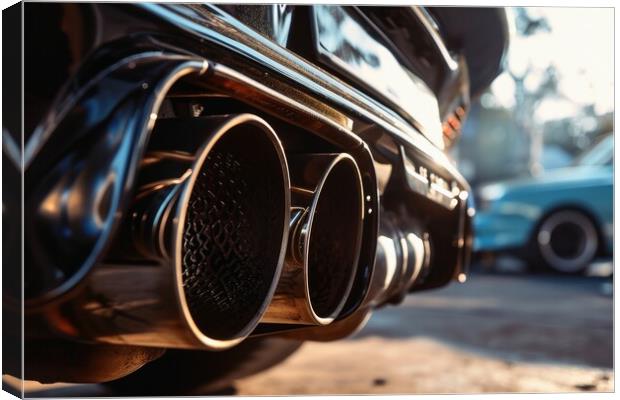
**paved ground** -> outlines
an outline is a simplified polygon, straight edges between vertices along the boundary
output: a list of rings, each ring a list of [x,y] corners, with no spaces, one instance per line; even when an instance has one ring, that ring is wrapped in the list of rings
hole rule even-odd
[[[375,313],[367,327],[357,337],[362,338],[377,335],[393,338],[428,337],[489,355],[514,360],[561,362],[601,367],[612,367],[613,320],[613,309],[612,298],[601,294],[600,289],[604,279],[598,278],[506,275],[474,275],[464,284],[454,284],[444,289],[409,296],[401,306],[388,308]]]
[[[613,298],[600,292],[607,279],[600,277],[560,277],[554,276],[479,272],[472,274],[468,282],[425,293],[411,295],[399,307],[390,307],[377,311],[363,330],[348,340],[330,343],[307,343],[287,361],[262,374],[242,380],[235,387],[236,393],[249,395],[270,394],[451,393],[514,392],[613,391]],[[52,390],[54,395],[98,395],[105,394],[98,385],[75,386]],[[40,385],[30,385],[32,393],[43,394],[51,390]]]
[[[310,344],[279,366],[263,374],[243,380],[237,384],[237,393],[245,395],[334,394],[408,394],[420,393],[429,394],[455,393],[554,392],[613,391],[613,374],[606,369],[514,362],[492,357],[485,357],[426,338],[396,339],[387,340],[376,337],[369,337],[356,342],[350,341],[334,346],[327,344]]]
[[[261,375],[243,380],[237,384],[238,394],[270,394],[425,393],[536,392],[595,391],[613,391],[613,347],[612,297],[601,294],[601,285],[607,280],[596,277],[566,277],[505,274],[473,274],[467,283],[408,297],[402,305],[381,310],[375,313],[364,330],[346,342],[321,344],[309,343],[284,363]]]

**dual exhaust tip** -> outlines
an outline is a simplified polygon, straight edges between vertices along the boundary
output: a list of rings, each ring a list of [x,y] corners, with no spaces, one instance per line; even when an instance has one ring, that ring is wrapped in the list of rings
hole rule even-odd
[[[343,154],[308,155],[292,158],[290,164],[292,213],[287,252],[284,267],[275,295],[262,320],[269,323],[323,325],[329,324],[339,315],[350,293],[356,273],[361,243],[363,207],[361,175],[353,157]]]
[[[165,298],[176,298],[177,310],[167,313],[169,323],[159,325],[158,344],[173,347],[205,347],[215,349],[227,348],[238,343],[250,334],[259,323],[327,325],[336,319],[350,295],[356,275],[363,228],[363,190],[360,172],[354,159],[347,154],[308,154],[287,156],[274,130],[263,119],[251,114],[233,116],[157,120],[138,175],[138,190],[130,210],[129,236],[134,250],[134,257],[158,262],[171,272],[174,284],[160,289],[175,292],[164,294]],[[148,345],[139,341],[144,335],[120,335],[115,336],[120,341]]]

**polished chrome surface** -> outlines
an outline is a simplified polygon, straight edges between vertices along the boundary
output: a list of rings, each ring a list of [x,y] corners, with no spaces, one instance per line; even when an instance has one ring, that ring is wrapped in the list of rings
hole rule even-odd
[[[269,112],[276,113],[284,120],[311,130],[317,135],[345,150],[354,157],[362,173],[364,207],[363,232],[360,258],[356,276],[351,295],[347,301],[340,317],[344,317],[354,312],[369,301],[367,293],[373,272],[379,221],[380,199],[373,160],[367,145],[351,131],[338,124],[334,119],[330,118],[333,108],[307,101],[301,102],[274,89],[280,88],[278,81],[258,82],[222,64],[214,64],[211,68],[212,74],[204,81],[208,87],[232,96],[242,97],[248,102]],[[343,118],[342,114],[335,114],[334,118]]]
[[[370,290],[372,299],[371,305],[378,306],[388,303],[397,303],[401,301],[425,268],[429,266],[430,248],[428,244],[428,234],[414,224],[407,224],[406,219],[400,218],[392,214],[386,214],[382,219],[380,234],[378,240],[377,253],[375,263],[375,275],[372,281]]]
[[[353,335],[363,329],[371,317],[372,309],[368,307],[364,307],[357,310],[353,313],[341,319],[336,320],[330,324],[325,326],[303,326],[296,329],[285,330],[275,333],[276,337],[280,337],[297,340],[306,341],[329,342],[344,339]]]
[[[276,331],[278,336],[300,340],[323,341],[339,340],[348,337],[363,328],[371,316],[372,310],[390,304],[396,304],[401,302],[413,284],[429,266],[430,252],[430,247],[427,234],[414,225],[403,227],[398,227],[398,218],[394,215],[384,215],[378,240],[375,264],[370,286],[363,306],[344,318],[338,319],[326,326],[318,326]]]
[[[218,197],[217,186],[226,185],[219,179],[214,187],[205,187],[212,199],[206,199],[209,210],[195,210],[194,215],[205,219],[203,223],[222,225],[212,227],[212,243],[204,242],[195,247],[196,256],[201,255],[205,246],[217,246],[220,250],[203,262],[218,262],[218,257],[225,257],[223,264],[211,266],[222,271],[214,271],[221,290],[206,295],[216,298],[210,307],[205,307],[203,299],[198,299],[198,304],[193,304],[196,296],[205,296],[202,290],[209,290],[204,281],[207,277],[203,272],[208,265],[197,265],[195,271],[198,288],[191,291],[189,276],[192,272],[188,269],[186,252],[194,239],[202,235],[208,235],[205,230],[190,231],[183,225],[191,223],[192,200],[196,192],[193,185],[197,182],[198,174],[194,173],[180,197],[178,212],[177,238],[174,243],[173,254],[176,265],[184,264],[186,268],[182,271],[177,268],[177,281],[182,280],[184,297],[179,298],[185,314],[190,313],[189,323],[193,331],[196,327],[202,332],[201,341],[209,343],[212,337],[228,346],[239,342],[249,335],[261,318],[272,298],[282,269],[286,246],[290,216],[289,179],[286,159],[278,137],[265,121],[251,114],[243,114],[225,120],[213,136],[222,138],[213,149],[231,137],[222,151],[225,157],[236,154],[234,162],[241,166],[246,165],[245,170],[233,174],[231,170],[220,170],[221,178],[229,180],[230,190],[242,197],[222,199]],[[251,202],[238,211],[236,218],[247,218],[246,224],[229,227],[235,215],[228,215],[235,202]],[[206,217],[214,210],[210,202],[222,202],[220,210],[221,215],[215,220]],[[221,243],[221,234],[238,235],[238,243]],[[220,296],[238,296],[224,302]],[[175,144],[178,139],[177,135],[173,135],[168,139]],[[232,258],[227,258],[230,251],[240,253]],[[226,160],[215,160],[213,166]],[[247,193],[242,190],[247,184]],[[245,264],[244,271],[238,270]]]
[[[267,123],[255,115],[243,114],[237,116],[158,121],[137,178],[138,188],[127,217],[106,261],[95,266],[84,283],[87,289],[63,306],[62,319],[50,312],[44,317],[56,333],[94,342],[166,347],[222,349],[235,345],[247,337],[258,323],[274,292],[281,271],[290,216],[289,184],[286,160],[279,140]],[[238,173],[219,165],[221,154],[237,156]],[[209,195],[208,204],[197,204],[194,197]],[[222,197],[226,191],[232,191],[246,197]],[[217,176],[210,178],[215,185],[200,182],[211,174]],[[227,188],[221,188],[229,179],[237,179]],[[243,224],[234,218],[246,218]]]
[[[39,125],[25,147],[24,164],[24,227],[25,231],[24,254],[25,303],[28,309],[36,308],[52,301],[58,301],[78,284],[100,260],[120,222],[122,212],[127,205],[140,158],[149,137],[161,104],[170,87],[181,78],[194,74],[202,75],[208,66],[204,60],[182,56],[165,55],[153,52],[145,52],[123,57],[92,76],[85,77],[85,85],[68,85],[53,109]]]
[[[293,219],[294,223],[289,234],[288,252],[280,281],[273,299],[262,320],[266,323],[325,325],[331,323],[341,312],[351,291],[357,270],[362,236],[363,206],[361,177],[357,165],[351,155],[344,154],[315,154],[293,157],[289,157],[292,189]]]

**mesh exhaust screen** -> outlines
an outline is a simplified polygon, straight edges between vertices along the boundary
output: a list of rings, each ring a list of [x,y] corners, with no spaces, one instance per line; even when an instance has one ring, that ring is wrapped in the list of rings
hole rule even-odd
[[[265,141],[235,140],[235,133],[229,133],[215,145],[198,173],[189,202],[183,239],[182,271],[184,289],[190,311],[198,327],[209,336],[219,339],[226,339],[234,336],[256,317],[268,293],[274,277],[282,238],[284,198],[281,168],[273,150],[266,147]]]

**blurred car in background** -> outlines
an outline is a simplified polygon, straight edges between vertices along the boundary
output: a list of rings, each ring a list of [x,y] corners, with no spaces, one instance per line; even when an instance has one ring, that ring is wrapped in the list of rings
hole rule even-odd
[[[597,256],[609,254],[613,251],[613,134],[608,134],[595,145],[578,157],[570,167],[556,169],[532,178],[524,178],[494,183],[480,187],[476,194],[477,214],[474,219],[474,251],[480,253],[512,253],[524,258],[532,269],[545,269],[567,274],[583,273],[591,261]]]

